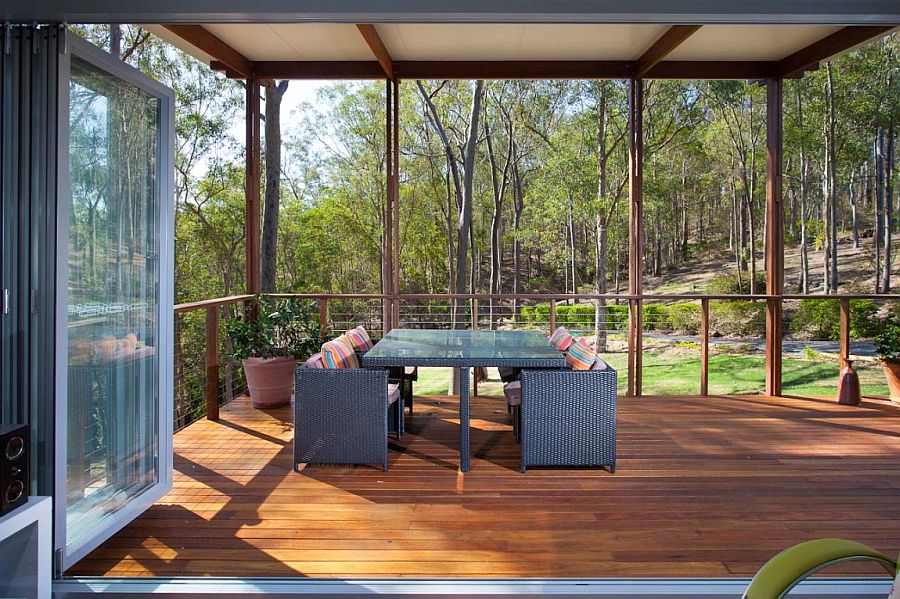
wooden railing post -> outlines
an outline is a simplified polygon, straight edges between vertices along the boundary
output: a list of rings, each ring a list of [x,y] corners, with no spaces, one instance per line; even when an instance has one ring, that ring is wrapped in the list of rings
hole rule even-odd
[[[850,300],[843,297],[840,301],[840,338],[839,343],[840,365],[842,369],[846,365],[850,354],[850,329],[851,325]]]
[[[207,306],[206,311],[206,317],[205,321],[206,329],[205,354],[206,374],[206,412],[208,420],[214,421],[219,419],[219,400],[218,393],[219,371],[218,340],[218,306]]]
[[[701,299],[701,309],[700,334],[701,338],[700,355],[701,355],[700,392],[702,396],[708,396],[709,360],[709,299]]]
[[[319,317],[320,335],[324,335],[327,328],[327,298],[318,298],[319,313]]]
[[[549,322],[550,334],[552,335],[556,328],[556,300],[550,300],[549,305]]]
[[[471,300],[471,330],[478,330],[478,299],[473,297]],[[473,388],[473,395],[478,396],[479,369],[475,367],[472,378]]]

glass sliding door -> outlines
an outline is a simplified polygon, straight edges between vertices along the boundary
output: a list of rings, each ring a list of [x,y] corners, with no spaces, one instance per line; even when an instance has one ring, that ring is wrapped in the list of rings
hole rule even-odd
[[[65,103],[64,178],[59,217],[59,289],[64,288],[58,312],[57,530],[63,568],[71,565],[157,500],[171,487],[172,229],[172,96],[169,90],[83,41],[72,40],[65,83],[68,96]]]

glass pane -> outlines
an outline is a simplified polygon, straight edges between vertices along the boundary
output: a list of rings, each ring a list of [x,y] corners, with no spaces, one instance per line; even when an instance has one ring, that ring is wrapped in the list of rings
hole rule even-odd
[[[158,395],[159,283],[158,192],[158,151],[160,100],[73,57],[70,82],[70,176],[72,197],[69,212],[68,262],[68,350],[67,543],[71,546],[136,496],[159,481]]]

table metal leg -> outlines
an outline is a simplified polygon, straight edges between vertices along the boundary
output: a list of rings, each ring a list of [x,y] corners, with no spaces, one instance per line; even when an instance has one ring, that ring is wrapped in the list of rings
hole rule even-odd
[[[469,367],[459,368],[460,402],[460,470],[467,473],[470,469],[469,435],[470,431],[469,422],[470,418],[469,409],[470,394],[469,387]]]

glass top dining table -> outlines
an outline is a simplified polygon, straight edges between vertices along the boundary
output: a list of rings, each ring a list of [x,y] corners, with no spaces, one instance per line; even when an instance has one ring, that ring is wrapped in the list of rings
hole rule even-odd
[[[377,368],[407,366],[424,366],[451,367],[459,369],[460,395],[460,471],[467,472],[470,467],[469,436],[469,368],[479,366],[488,367],[561,368],[566,366],[565,355],[558,351],[541,331],[529,330],[446,330],[424,329],[393,329],[362,357],[362,367]]]

